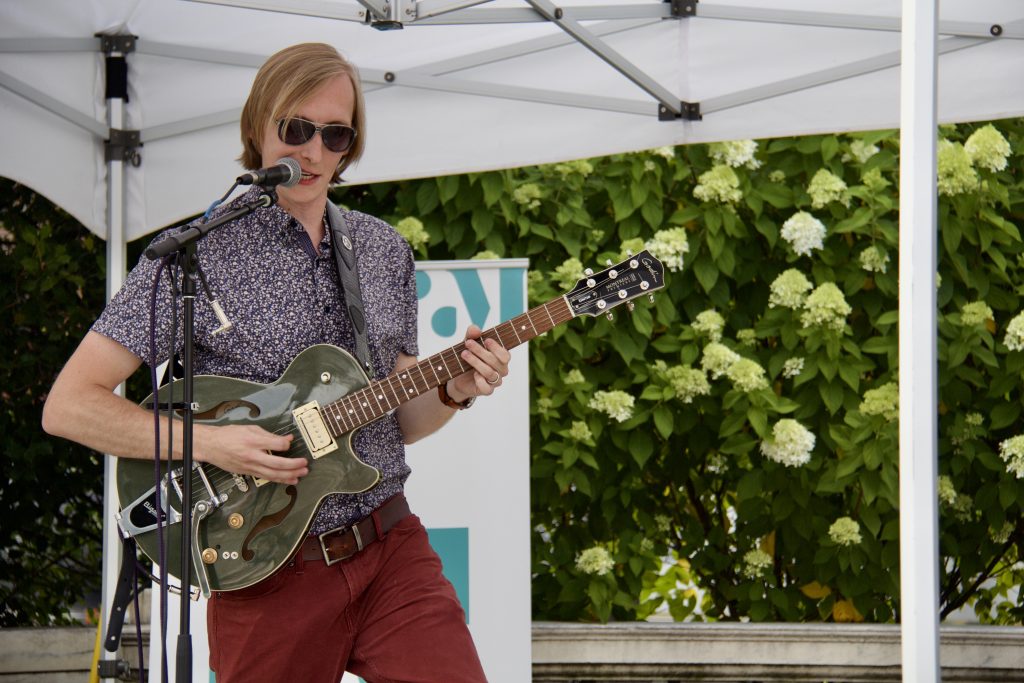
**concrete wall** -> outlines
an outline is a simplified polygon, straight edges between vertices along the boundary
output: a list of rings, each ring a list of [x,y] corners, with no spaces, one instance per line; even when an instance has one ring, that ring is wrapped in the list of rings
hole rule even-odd
[[[900,681],[900,643],[898,626],[857,624],[764,624],[626,623],[602,625],[555,623],[534,623],[532,633],[533,680],[538,683],[590,682],[649,683],[671,681],[859,683],[863,682]],[[83,683],[87,678],[95,641],[95,629],[88,627],[0,630],[0,683]],[[943,681],[1024,683],[1024,627],[943,626],[941,658]],[[122,656],[136,666],[134,627],[128,626],[122,641]]]

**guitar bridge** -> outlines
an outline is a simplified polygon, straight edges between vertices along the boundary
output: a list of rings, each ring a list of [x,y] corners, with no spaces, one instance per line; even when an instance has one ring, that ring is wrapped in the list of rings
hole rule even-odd
[[[317,459],[338,449],[338,445],[329,430],[324,420],[317,402],[313,401],[297,408],[292,411],[293,417],[312,458]]]

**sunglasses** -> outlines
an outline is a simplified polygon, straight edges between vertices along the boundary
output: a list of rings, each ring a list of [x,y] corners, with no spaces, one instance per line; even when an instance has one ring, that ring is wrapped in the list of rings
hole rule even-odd
[[[286,144],[296,146],[304,144],[314,137],[315,133],[320,132],[322,142],[327,149],[335,153],[340,153],[348,151],[356,139],[357,131],[350,126],[343,124],[329,124],[319,125],[313,122],[300,118],[288,118],[278,121],[278,135],[280,140]]]

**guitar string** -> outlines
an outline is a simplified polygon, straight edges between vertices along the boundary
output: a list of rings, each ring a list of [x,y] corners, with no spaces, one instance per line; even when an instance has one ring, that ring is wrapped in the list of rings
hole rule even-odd
[[[549,307],[554,303],[562,301],[558,299],[530,310],[514,318],[484,332],[481,336],[483,338],[491,338],[498,342],[505,348],[509,348],[502,338],[503,331],[499,328],[503,326],[510,328],[505,331],[506,337],[509,330],[518,339],[516,344],[510,345],[513,347],[523,342],[522,341],[512,322],[520,318],[524,318],[536,332],[536,327],[533,321],[530,317],[530,314],[539,310],[543,309],[555,326],[559,325],[570,320],[574,317],[569,309],[556,312],[553,316]],[[417,363],[415,367],[419,370],[422,378],[426,381],[426,375],[421,367],[425,362],[428,368],[432,366],[429,362],[436,356],[444,363],[443,354],[447,352],[454,352],[459,369],[463,369],[463,363],[458,354],[460,345],[464,351],[464,341],[458,345],[447,350],[434,355]],[[206,478],[215,489],[219,486],[235,482],[235,474],[217,468],[220,475],[213,473],[209,474]],[[395,375],[393,375],[376,382],[336,401],[329,405],[333,405],[360,392],[364,392],[375,387],[381,387],[386,381],[390,385]],[[294,425],[290,425],[272,432],[279,435],[299,434],[299,431]],[[198,484],[200,488],[205,488],[204,478],[195,471],[192,475],[193,484]],[[365,425],[378,419],[385,413],[381,413],[343,433],[343,435],[353,431]],[[390,394],[397,404],[401,405],[407,400],[412,400],[407,398],[403,400],[392,388]],[[415,379],[413,379],[413,386],[418,391]],[[252,479],[256,479],[256,477],[249,475],[245,475]],[[527,341],[540,335],[535,334],[534,337],[530,337]],[[371,408],[370,412],[371,416],[375,411]],[[301,457],[308,457],[308,455],[304,455]],[[335,418],[336,423],[339,418]],[[357,417],[356,422],[359,421]]]

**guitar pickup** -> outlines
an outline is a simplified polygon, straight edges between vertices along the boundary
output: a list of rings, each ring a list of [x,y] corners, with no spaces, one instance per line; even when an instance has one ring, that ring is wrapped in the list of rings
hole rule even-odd
[[[312,458],[317,459],[337,450],[338,446],[322,416],[318,402],[312,401],[293,410],[292,413],[303,439]]]
[[[304,443],[312,459],[318,459],[338,449],[338,445],[325,422],[322,415],[317,401],[312,401],[293,410],[292,414]],[[270,482],[269,480],[259,477],[254,477],[253,482],[258,488]]]

